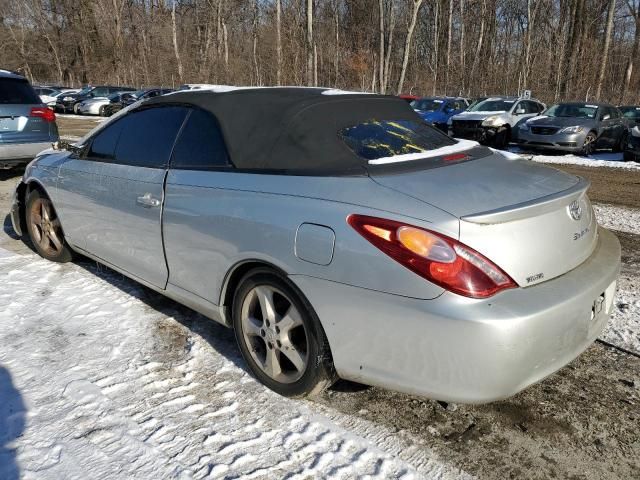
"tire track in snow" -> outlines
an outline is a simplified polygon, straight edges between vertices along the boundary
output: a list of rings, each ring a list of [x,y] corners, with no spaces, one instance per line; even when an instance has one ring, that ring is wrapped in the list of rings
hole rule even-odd
[[[461,475],[457,469],[442,466],[431,458],[428,449],[407,459],[404,445],[393,449],[395,437],[382,427],[374,427],[355,420],[344,420],[345,429],[312,403],[285,399],[264,388],[245,372],[231,332],[114,273],[88,264],[57,266],[31,255],[0,258],[0,278],[10,280],[10,287],[0,291],[0,342],[8,347],[0,352],[0,362],[9,368],[17,386],[32,406],[30,424],[19,441],[19,459],[26,473],[39,469],[33,453],[43,438],[54,439],[57,458],[39,478],[82,478],[88,472],[100,478],[349,478],[366,475],[375,478],[415,478],[438,471],[432,478],[453,478]]]

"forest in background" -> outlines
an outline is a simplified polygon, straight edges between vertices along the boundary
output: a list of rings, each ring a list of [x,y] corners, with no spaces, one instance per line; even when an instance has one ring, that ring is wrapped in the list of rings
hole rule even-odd
[[[547,102],[564,99],[597,99],[619,103],[640,103],[640,0],[16,0],[0,0],[0,68],[19,71],[35,82],[45,82],[76,86],[87,83],[141,86],[176,86],[186,82],[244,85],[313,85],[389,93],[436,94],[475,96],[495,94],[516,94],[528,88],[538,98]]]

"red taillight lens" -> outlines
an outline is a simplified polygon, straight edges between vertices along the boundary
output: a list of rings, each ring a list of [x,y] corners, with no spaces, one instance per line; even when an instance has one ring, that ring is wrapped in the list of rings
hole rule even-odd
[[[36,117],[41,118],[47,122],[51,122],[55,121],[56,117],[54,111],[46,107],[32,107],[30,113],[30,117]]]
[[[451,238],[441,234],[391,220],[354,214],[347,218],[348,223],[366,239],[379,249],[418,275],[448,290],[461,295],[474,298],[487,298],[505,289],[518,287],[516,283],[502,270],[486,258],[474,250]]]

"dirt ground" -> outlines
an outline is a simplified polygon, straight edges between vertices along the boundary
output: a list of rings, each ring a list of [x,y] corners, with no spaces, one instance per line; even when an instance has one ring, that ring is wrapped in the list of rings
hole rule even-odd
[[[423,399],[375,388],[366,388],[346,382],[339,383],[331,391],[312,401],[328,414],[346,413],[389,428],[416,448],[430,450],[442,460],[480,478],[510,479],[625,479],[640,478],[640,358],[600,343],[595,343],[574,362],[540,383],[505,401],[479,406],[463,406]],[[592,181],[591,197],[593,201],[640,208],[640,173],[612,169],[565,166],[555,167],[588,178]],[[21,172],[0,172],[0,220],[4,220],[4,231],[0,243],[6,245],[10,242],[14,250],[28,247],[12,238],[11,228],[7,222],[10,196]],[[640,239],[638,235],[619,233],[623,251],[623,270],[637,272],[640,264]],[[78,136],[96,125],[95,121],[59,119],[62,135]]]

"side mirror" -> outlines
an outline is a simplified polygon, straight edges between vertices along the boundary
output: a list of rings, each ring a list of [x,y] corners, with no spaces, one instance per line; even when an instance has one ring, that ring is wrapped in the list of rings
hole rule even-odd
[[[517,110],[516,108],[515,114],[518,115],[524,114],[526,113],[524,109],[522,108],[518,108]]]
[[[57,151],[65,150],[69,151],[73,153],[79,153],[81,150],[81,146],[78,146],[77,144],[66,141],[57,141],[52,144],[52,148]]]
[[[610,114],[605,114],[602,119],[604,122],[604,120],[608,120],[612,117],[611,116]]]

